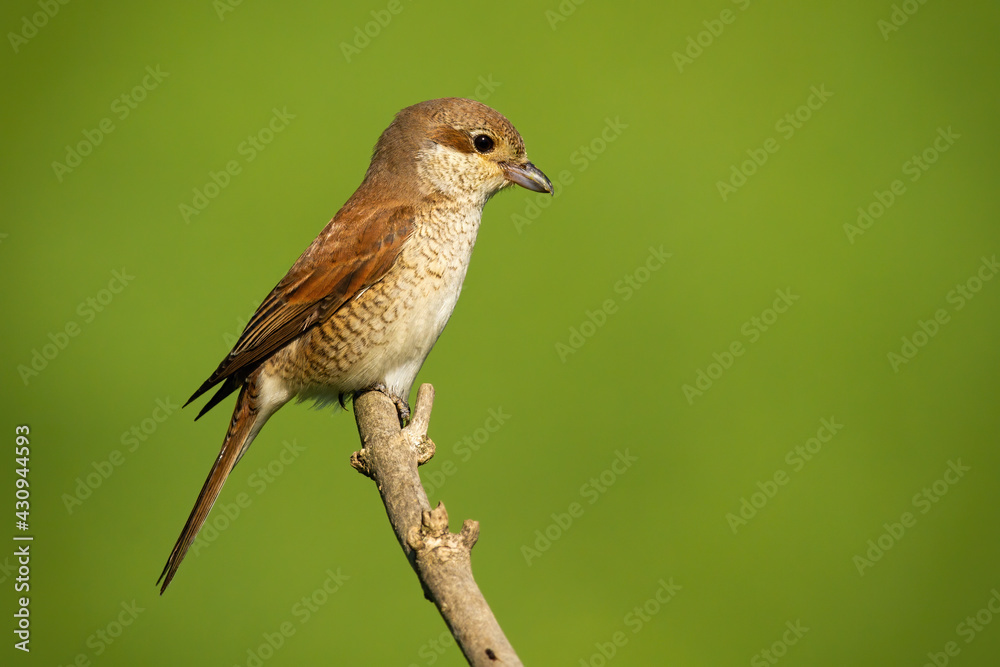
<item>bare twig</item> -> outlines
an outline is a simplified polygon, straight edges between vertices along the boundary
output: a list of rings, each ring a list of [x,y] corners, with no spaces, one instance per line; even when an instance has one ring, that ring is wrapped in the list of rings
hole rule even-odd
[[[352,455],[351,465],[376,482],[391,524],[406,556],[422,584],[426,597],[436,605],[470,665],[477,666],[523,665],[500,627],[475,581],[471,569],[471,548],[478,539],[479,529],[478,522],[466,519],[460,534],[449,533],[447,511],[442,503],[432,510],[416,469],[434,455],[434,444],[426,435],[435,392],[430,384],[423,384],[419,390],[412,419],[405,428],[400,428],[396,407],[390,398],[378,391],[363,392],[354,397],[354,409],[363,448]]]

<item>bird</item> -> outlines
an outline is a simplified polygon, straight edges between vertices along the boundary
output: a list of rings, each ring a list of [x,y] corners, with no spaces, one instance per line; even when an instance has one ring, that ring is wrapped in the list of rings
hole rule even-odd
[[[402,426],[410,416],[408,397],[417,373],[449,320],[460,294],[487,201],[497,193],[516,184],[533,192],[554,194],[551,181],[527,157],[522,137],[506,117],[481,102],[460,98],[440,98],[415,104],[399,111],[377,141],[368,168],[358,188],[261,303],[228,355],[184,405],[219,386],[198,414],[196,420],[233,393],[238,392],[233,413],[219,453],[157,582],[162,596],[205,521],[226,480],[270,417],[292,399],[343,408],[346,400],[363,391],[379,390],[393,400]]]

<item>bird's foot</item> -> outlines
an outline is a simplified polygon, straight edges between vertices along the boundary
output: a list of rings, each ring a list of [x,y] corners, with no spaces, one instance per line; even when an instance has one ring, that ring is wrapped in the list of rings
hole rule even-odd
[[[392,400],[396,408],[401,427],[405,427],[410,419],[411,413],[408,403],[404,398],[395,394],[383,383],[377,383],[371,387],[371,390],[378,391],[384,394]]]

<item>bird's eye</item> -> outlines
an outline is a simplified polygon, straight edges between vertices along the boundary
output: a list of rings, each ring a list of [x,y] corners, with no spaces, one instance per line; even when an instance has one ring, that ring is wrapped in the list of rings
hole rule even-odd
[[[485,134],[478,134],[473,139],[473,143],[476,151],[482,154],[490,153],[495,148],[495,142],[491,137]]]

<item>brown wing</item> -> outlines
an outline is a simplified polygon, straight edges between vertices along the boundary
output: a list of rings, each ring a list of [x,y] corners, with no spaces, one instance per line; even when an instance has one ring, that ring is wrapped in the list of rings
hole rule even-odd
[[[412,206],[372,207],[362,212],[350,207],[343,208],[313,242],[258,308],[232,350],[212,374],[189,399],[186,405],[220,382],[222,386],[199,413],[199,418],[241,385],[246,378],[270,356],[317,323],[323,320],[364,289],[381,280],[392,265],[413,229],[414,216]]]

